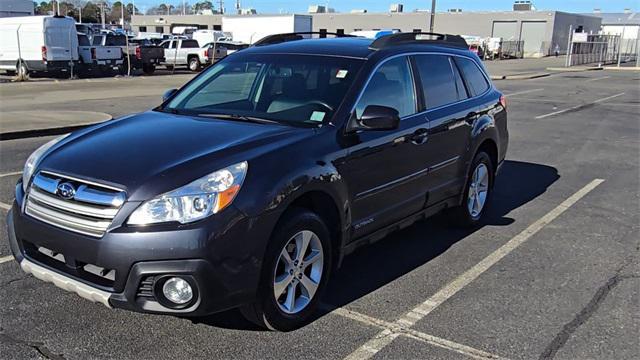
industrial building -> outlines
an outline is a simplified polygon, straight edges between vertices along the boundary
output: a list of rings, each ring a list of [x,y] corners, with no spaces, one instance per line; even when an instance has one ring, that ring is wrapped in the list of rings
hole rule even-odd
[[[597,33],[601,28],[601,18],[595,15],[575,14],[556,11],[536,11],[529,2],[516,1],[513,11],[487,12],[466,12],[462,9],[454,9],[436,14],[434,25],[435,32],[485,37],[499,37],[509,41],[523,41],[524,57],[538,57],[550,54],[557,45],[562,53],[567,50],[570,27],[577,32]],[[354,31],[365,30],[396,29],[404,32],[421,31],[428,31],[430,27],[430,13],[426,11],[403,12],[402,4],[392,4],[388,13],[371,13],[363,9],[345,13],[334,12],[321,6],[310,6],[313,31],[322,32],[350,33]],[[190,25],[205,29],[224,30],[222,17],[247,16],[262,16],[260,15],[231,15],[214,14],[210,15],[174,15],[134,16],[132,20],[133,31],[170,33],[173,27],[178,26]]]
[[[34,15],[34,2],[31,0],[0,0],[0,17],[8,17],[27,16]]]

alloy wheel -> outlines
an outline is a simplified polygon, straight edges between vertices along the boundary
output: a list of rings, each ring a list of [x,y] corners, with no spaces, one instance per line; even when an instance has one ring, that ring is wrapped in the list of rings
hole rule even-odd
[[[489,172],[487,167],[484,163],[480,163],[474,170],[470,183],[468,192],[467,207],[470,215],[475,218],[480,215],[486,203],[489,187]]]
[[[323,274],[324,255],[321,241],[313,231],[303,230],[292,236],[281,251],[275,269],[273,286],[275,299],[281,311],[288,314],[296,314],[306,308],[313,298],[317,291]]]

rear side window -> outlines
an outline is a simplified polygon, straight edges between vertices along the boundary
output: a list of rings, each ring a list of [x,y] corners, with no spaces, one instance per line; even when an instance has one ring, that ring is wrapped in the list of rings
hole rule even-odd
[[[414,87],[408,62],[406,57],[399,57],[388,61],[376,70],[363,93],[361,98],[356,107],[356,117],[360,118],[366,107],[372,105],[386,106],[396,109],[399,113],[400,117],[411,115],[416,112]]]
[[[93,45],[101,45],[102,43],[103,36],[94,36],[93,39]]]
[[[80,46],[90,46],[90,42],[87,36],[85,35],[78,35],[78,42]]]
[[[199,48],[198,42],[195,40],[183,40],[182,43],[182,48]]]
[[[125,46],[126,44],[126,37],[122,35],[117,35],[113,36],[107,36],[105,45],[108,46]]]
[[[475,62],[469,59],[463,58],[456,58],[456,62],[461,71],[463,76],[466,80],[468,86],[472,96],[476,96],[483,93],[489,89],[489,84],[486,79],[482,72]]]
[[[427,108],[430,109],[456,102],[459,98],[455,79],[451,63],[448,56],[442,55],[419,55],[414,58],[421,82]]]

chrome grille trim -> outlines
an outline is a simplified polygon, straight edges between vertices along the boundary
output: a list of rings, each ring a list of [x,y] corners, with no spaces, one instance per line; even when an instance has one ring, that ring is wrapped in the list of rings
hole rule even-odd
[[[54,226],[71,231],[95,237],[102,237],[111,224],[113,219],[117,214],[126,197],[125,192],[109,186],[104,186],[70,177],[49,172],[40,172],[34,176],[32,183],[29,189],[25,206],[25,213],[34,218]],[[78,187],[72,200],[63,199],[56,194],[58,185],[64,182],[72,182]]]

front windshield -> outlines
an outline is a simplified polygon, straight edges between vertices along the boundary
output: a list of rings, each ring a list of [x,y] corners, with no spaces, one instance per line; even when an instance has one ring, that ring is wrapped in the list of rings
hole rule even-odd
[[[349,58],[309,55],[247,54],[228,58],[215,65],[205,73],[187,86],[166,105],[163,110],[194,115],[221,114],[253,117],[294,124],[318,124],[330,119],[340,104],[362,64],[363,60]]]

